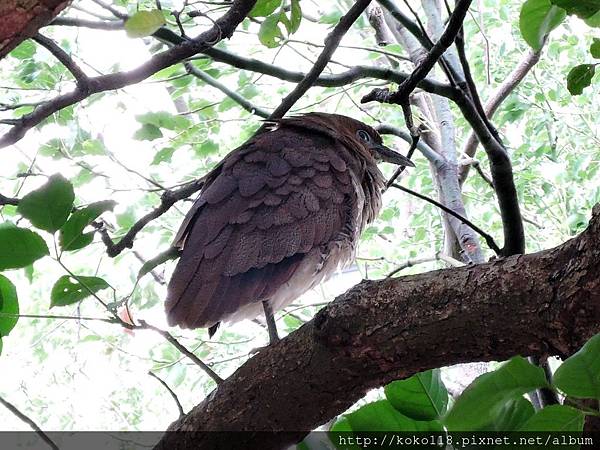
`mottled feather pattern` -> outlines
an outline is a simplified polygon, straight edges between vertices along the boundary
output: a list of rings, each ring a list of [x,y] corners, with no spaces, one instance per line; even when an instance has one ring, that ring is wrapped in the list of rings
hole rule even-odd
[[[335,127],[325,115],[311,114],[297,118],[281,119],[274,130],[260,134],[229,154],[208,176],[204,187],[185,220],[175,242],[184,251],[169,284],[166,306],[169,323],[189,328],[208,327],[227,318],[245,305],[268,300],[283,289],[311,252],[327,253],[333,241],[346,240],[345,245],[353,247],[358,233],[348,233],[348,227],[358,217],[374,218],[380,204],[380,190],[384,179],[365,149],[357,149],[354,136],[358,122],[348,122],[351,133]],[[367,211],[357,211],[357,195],[368,196],[365,203]],[[366,189],[362,186],[353,186],[352,179],[365,179],[373,184]],[[357,232],[362,231],[365,220],[361,220]]]

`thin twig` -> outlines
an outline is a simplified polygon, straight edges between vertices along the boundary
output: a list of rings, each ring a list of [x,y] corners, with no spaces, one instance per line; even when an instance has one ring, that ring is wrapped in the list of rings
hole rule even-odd
[[[391,186],[396,188],[419,198],[432,204],[441,209],[448,214],[456,218],[473,229],[476,232],[483,237],[490,249],[492,249],[497,255],[501,255],[501,250],[495,242],[491,235],[490,235],[474,224],[466,218],[460,215],[451,209],[431,198],[395,183]]]
[[[101,236],[103,242],[107,248],[107,254],[113,258],[127,248],[132,248],[134,240],[138,233],[149,223],[162,215],[166,212],[178,201],[188,197],[202,188],[204,181],[201,179],[192,182],[176,190],[168,190],[163,193],[161,197],[161,202],[159,206],[139,219],[117,243],[113,241],[103,223],[99,222],[92,223],[97,229]]]
[[[59,450],[59,448],[48,436],[33,420],[23,413],[15,406],[0,396],[0,402],[17,417],[21,420],[29,425],[38,435],[44,441],[54,450]]]
[[[179,412],[179,417],[181,417],[185,415],[185,413],[181,404],[178,398],[178,397],[173,390],[169,387],[167,383],[151,371],[147,371],[148,375],[149,375],[157,380],[162,386],[166,388],[166,389],[172,397],[176,404]]]
[[[314,65],[302,80],[296,86],[293,91],[289,93],[269,117],[271,119],[277,119],[283,117],[288,110],[294,105],[315,82],[328,63],[343,37],[352,25],[367,7],[371,0],[357,0],[346,14],[340,20],[329,35],[325,38],[325,46]]]
[[[156,332],[162,336],[182,353],[192,360],[198,366],[211,378],[218,384],[222,383],[223,379],[218,375],[205,363],[201,360],[193,353],[180,343],[176,338],[166,331],[160,329],[154,326],[149,324],[143,320],[140,320],[140,328],[148,329],[152,330]]]

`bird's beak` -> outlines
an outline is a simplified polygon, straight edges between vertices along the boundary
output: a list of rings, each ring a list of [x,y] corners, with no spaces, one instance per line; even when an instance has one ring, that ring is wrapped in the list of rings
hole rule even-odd
[[[416,166],[411,160],[399,153],[381,144],[376,144],[371,147],[375,154],[379,156],[382,161],[387,162],[401,166],[414,167]]]

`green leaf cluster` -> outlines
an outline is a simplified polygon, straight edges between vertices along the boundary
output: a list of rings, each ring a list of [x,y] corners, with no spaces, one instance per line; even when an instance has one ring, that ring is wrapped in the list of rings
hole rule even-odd
[[[543,46],[550,32],[561,24],[567,15],[575,15],[585,20],[588,25],[594,27],[600,27],[600,0],[528,0],[522,5],[519,22],[519,27],[523,38],[534,50],[539,51]],[[572,95],[581,95],[586,87],[589,87],[596,72],[596,64],[581,64],[572,68],[567,76],[567,88]],[[600,40],[595,39],[589,51],[594,58],[600,58]]]
[[[407,379],[393,382],[384,388],[385,398],[362,406],[357,410],[342,416],[330,430],[331,439],[334,444],[340,440],[335,438],[337,434],[351,432],[395,431],[440,431],[463,432],[486,431],[563,431],[582,432],[585,415],[595,412],[566,405],[551,405],[536,412],[524,395],[541,388],[548,388],[560,392],[572,399],[600,399],[600,333],[588,341],[579,351],[563,362],[549,384],[542,369],[529,363],[524,357],[516,356],[493,371],[478,377],[454,402],[450,408],[448,393],[441,379],[439,368],[417,374]]]
[[[100,201],[79,209],[74,209],[75,194],[72,183],[61,175],[57,174],[49,177],[45,184],[25,195],[18,204],[17,213],[30,222],[33,227],[54,235],[58,234],[58,240],[61,252],[79,250],[90,244],[93,240],[94,232],[83,232],[87,227],[104,212],[112,210],[115,205],[115,201]],[[50,254],[46,241],[41,235],[31,229],[18,227],[9,222],[0,225],[0,271],[24,268],[31,277],[33,262]],[[102,278],[72,275],[59,278],[52,288],[50,306],[63,306],[75,303],[110,286]],[[2,336],[6,336],[16,324],[19,308],[16,288],[5,275],[0,275],[0,347]]]
[[[281,0],[259,0],[249,15],[252,17],[265,17],[260,27],[258,34],[259,41],[268,48],[279,47],[284,35],[279,25],[283,25],[288,35],[294,34],[299,28],[302,18],[302,13],[299,0],[291,0],[291,4],[289,14],[285,11]]]

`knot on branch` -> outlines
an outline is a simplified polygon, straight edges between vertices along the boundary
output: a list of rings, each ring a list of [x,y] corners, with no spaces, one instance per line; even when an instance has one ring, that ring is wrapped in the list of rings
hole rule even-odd
[[[355,286],[321,310],[316,315],[314,319],[313,334],[316,341],[327,347],[342,347],[359,345],[359,341],[363,335],[366,327],[364,309],[371,308],[368,292],[374,281],[363,280],[362,282]],[[361,301],[352,301],[356,299]]]
[[[369,93],[362,97],[361,102],[362,104],[367,103],[372,101],[376,101],[382,103],[389,103],[391,95],[389,88],[375,88]]]

